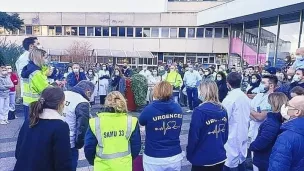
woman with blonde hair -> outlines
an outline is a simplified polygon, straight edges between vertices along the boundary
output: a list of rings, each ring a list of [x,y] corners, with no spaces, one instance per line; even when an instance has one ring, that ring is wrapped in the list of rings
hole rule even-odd
[[[188,138],[187,154],[187,158],[192,165],[192,171],[222,171],[226,158],[226,153],[224,145],[227,141],[228,137],[228,117],[227,112],[224,108],[219,101],[218,89],[217,85],[214,81],[206,80],[202,81],[199,87],[199,97],[202,102],[201,105],[194,109],[190,126]]]
[[[145,150],[143,156],[143,166],[145,171],[180,171],[181,169],[183,156],[182,151],[180,144],[180,135],[183,117],[183,113],[181,108],[179,104],[174,102],[172,98],[173,89],[171,84],[165,81],[159,82],[161,83],[156,84],[153,90],[153,101],[147,106],[144,109],[140,115],[139,120],[140,125],[145,126],[146,137],[145,140]]]
[[[128,171],[132,171],[132,159],[134,160],[138,155],[140,151],[141,147],[141,139],[138,121],[136,117],[133,117],[127,114],[127,104],[125,99],[121,93],[117,91],[113,91],[106,96],[105,103],[105,110],[97,115],[98,116],[89,120],[89,127],[85,137],[85,143],[84,150],[86,158],[92,166],[94,164],[94,170]]]
[[[267,113],[267,117],[265,121],[260,125],[257,137],[256,138],[251,144],[249,148],[250,151],[253,151],[253,163],[255,167],[253,168],[257,167],[259,171],[266,171],[268,170],[269,160],[272,150],[272,149],[279,134],[281,125],[283,121],[283,119],[280,112],[282,106],[288,102],[288,97],[283,93],[279,92],[275,92],[271,94],[270,94],[268,98],[268,101],[271,106],[272,110],[272,111]]]
[[[28,119],[29,111],[29,106],[32,102],[37,101],[43,90],[49,86],[48,79],[46,75],[47,73],[48,67],[46,66],[48,62],[47,54],[45,50],[35,48],[31,52],[30,50],[29,59],[29,63],[22,69],[21,76],[23,79],[23,98],[24,112],[25,120]],[[56,83],[59,84],[58,80]]]

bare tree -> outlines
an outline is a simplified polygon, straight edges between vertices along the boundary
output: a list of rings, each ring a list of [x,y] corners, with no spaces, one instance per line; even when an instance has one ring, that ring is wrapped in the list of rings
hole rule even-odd
[[[72,45],[67,49],[67,53],[69,58],[69,62],[74,63],[79,63],[81,64],[86,68],[84,69],[88,69],[91,64],[96,62],[92,56],[91,44],[89,42],[85,41],[74,41]]]

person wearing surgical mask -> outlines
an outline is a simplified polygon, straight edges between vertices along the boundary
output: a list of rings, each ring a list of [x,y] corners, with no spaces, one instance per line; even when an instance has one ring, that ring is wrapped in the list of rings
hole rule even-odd
[[[251,101],[251,109],[250,116],[251,120],[250,121],[249,132],[248,137],[249,135],[249,143],[253,142],[256,139],[260,125],[263,123],[267,116],[267,113],[271,111],[271,106],[269,103],[268,99],[270,94],[274,92],[274,91],[277,87],[278,80],[276,76],[272,75],[266,75],[264,76],[263,76],[259,88],[261,93],[258,93]]]
[[[99,86],[98,84],[99,88],[98,94],[100,97],[100,103],[102,106],[105,102],[105,99],[109,91],[108,89],[109,87],[110,72],[108,70],[106,65],[104,63],[101,67],[101,69],[98,73],[99,81]]]
[[[157,69],[153,69],[152,71],[152,75],[148,77],[148,90],[147,94],[146,101],[149,102],[153,101],[152,94],[153,96],[153,90],[154,86],[160,82],[161,82],[161,76],[158,75]]]
[[[280,129],[280,134],[276,140],[274,147],[272,148],[272,152],[269,159],[269,165],[268,170],[271,171],[303,170],[304,146],[303,144],[304,140],[304,96],[296,96],[290,100],[287,104],[281,107],[281,113],[282,117],[286,120],[282,125]]]
[[[17,74],[12,70],[12,66],[8,65],[6,67],[8,73],[8,77],[9,76],[11,80],[14,85],[11,89],[10,87],[9,97],[10,101],[9,102],[9,115],[8,119],[11,120],[17,118],[15,114],[15,109],[16,93],[16,87],[18,84],[19,83]]]
[[[121,71],[119,70],[121,69],[115,69],[114,71],[114,75],[112,76],[110,86],[111,86],[111,90],[114,91],[118,91],[124,95],[125,95],[126,87],[126,81]]]
[[[257,167],[259,171],[264,171],[268,170],[269,162],[269,158],[271,154],[272,148],[274,145],[277,138],[280,133],[280,128],[283,121],[283,119],[281,115],[280,110],[283,105],[287,103],[288,99],[288,97],[283,93],[279,92],[275,92],[271,94],[270,94],[268,98],[268,101],[271,106],[271,111],[267,112],[267,117],[264,122],[260,125],[257,137],[256,138],[250,145],[249,150],[254,152],[253,153],[253,162],[254,168]]]
[[[161,78],[161,81],[165,80],[167,76],[167,71],[166,71],[164,66],[159,66],[159,67],[158,71],[159,69],[158,74]]]
[[[189,107],[188,113],[193,111],[193,109],[197,107],[199,105],[198,96],[198,89],[197,87],[199,86],[200,82],[202,79],[198,72],[195,70],[193,65],[188,65],[189,71],[186,71],[186,72],[183,79],[187,94]]]
[[[304,47],[302,47],[296,50],[295,60],[293,64],[291,66],[287,71],[287,74],[290,75],[294,75],[297,69],[302,68],[304,68]]]
[[[287,94],[290,94],[291,89],[292,89],[297,86],[304,88],[304,69],[297,69],[295,75],[294,75],[290,85],[289,86],[289,93]],[[289,97],[290,99],[290,96]]]
[[[176,103],[180,102],[179,101],[179,93],[181,88],[183,84],[183,81],[181,75],[176,71],[176,67],[173,65],[171,65],[170,68],[170,72],[168,73],[165,81],[169,82],[173,87],[173,97]]]
[[[147,65],[145,64],[143,64],[143,68],[142,69],[139,73],[141,75],[142,75],[148,80],[150,76],[152,76],[151,72],[149,71]]]
[[[204,81],[205,81],[209,80],[214,81],[214,75],[213,77],[212,72],[210,68],[208,68],[204,70],[204,75],[202,79]]]
[[[261,76],[258,74],[253,74],[251,78],[250,84],[248,86],[246,90],[246,93],[249,98],[252,99],[254,98],[256,94],[260,93],[260,88]]]
[[[0,69],[0,124],[3,125],[7,124],[9,123],[8,119],[10,100],[9,96],[10,90],[10,88],[13,88],[14,86],[13,82],[12,82],[5,66],[1,66]]]
[[[226,81],[226,74],[223,72],[219,71],[216,75],[216,83],[218,87],[219,93],[218,91],[219,95],[219,101],[222,102],[227,95],[229,90],[228,89]]]
[[[71,66],[68,66],[67,71],[66,69],[66,73],[64,73],[64,78],[66,79],[69,74],[73,72],[73,70]]]
[[[127,78],[132,76],[133,72],[131,68],[129,67],[131,66],[126,63],[125,62],[122,69],[122,73],[126,78],[127,76]]]
[[[80,72],[80,65],[78,64],[73,64],[72,69],[73,72],[68,75],[66,81],[67,79],[67,89],[70,89],[76,85],[81,81],[83,80],[87,80],[87,79],[84,72]]]
[[[95,97],[97,96],[98,86],[98,75],[96,74],[95,73],[93,69],[92,68],[88,70],[86,74],[87,79],[94,84],[94,91],[92,95],[91,94],[90,103],[92,105],[96,104],[95,103]]]

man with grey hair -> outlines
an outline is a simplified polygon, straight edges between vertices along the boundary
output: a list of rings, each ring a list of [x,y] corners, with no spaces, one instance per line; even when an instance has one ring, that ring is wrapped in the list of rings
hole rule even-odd
[[[86,131],[88,127],[90,114],[90,106],[89,102],[91,96],[94,91],[94,85],[92,82],[85,80],[79,82],[76,86],[72,87],[69,91],[65,91],[65,106],[63,112],[64,120],[68,123],[70,131],[70,140],[72,156],[71,155],[72,161],[73,171],[76,171],[79,154],[78,150],[82,148],[84,144],[84,139]]]

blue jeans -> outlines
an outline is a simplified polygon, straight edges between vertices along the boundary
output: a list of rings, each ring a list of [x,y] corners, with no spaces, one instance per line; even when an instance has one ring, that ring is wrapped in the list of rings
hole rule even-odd
[[[186,90],[188,99],[189,109],[192,110],[196,107],[198,106],[198,90],[195,86],[194,88],[192,87],[187,87]]]
[[[24,119],[25,121],[29,119],[29,106],[23,105],[24,113]]]
[[[224,165],[223,171],[246,171],[246,162],[244,162],[240,164],[235,168],[230,168]]]
[[[72,171],[76,171],[78,163],[79,153],[78,149],[74,147],[75,148],[71,148],[72,162]]]

